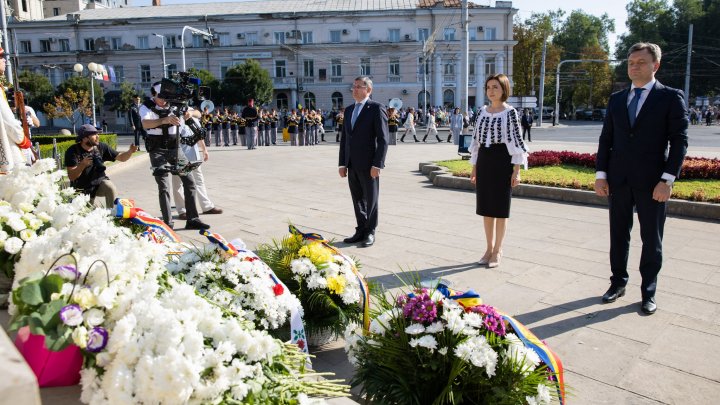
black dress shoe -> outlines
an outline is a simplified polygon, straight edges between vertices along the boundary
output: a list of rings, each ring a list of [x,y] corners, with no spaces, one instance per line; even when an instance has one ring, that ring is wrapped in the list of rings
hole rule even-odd
[[[372,246],[375,242],[375,238],[374,234],[370,233],[369,233],[363,242],[363,247],[368,247]]]
[[[625,287],[619,287],[611,286],[605,294],[603,295],[602,300],[605,303],[610,303],[614,302],[619,298],[625,295]]]
[[[359,232],[356,232],[353,236],[346,238],[342,241],[345,243],[349,243],[348,244],[352,243],[356,243],[361,241],[365,239],[363,234]]]
[[[202,230],[209,229],[210,225],[204,223],[200,220],[197,218],[187,220],[185,229],[196,230]]]
[[[654,297],[649,297],[651,298],[643,299],[641,306],[642,312],[648,315],[652,315],[656,312],[657,306]]]

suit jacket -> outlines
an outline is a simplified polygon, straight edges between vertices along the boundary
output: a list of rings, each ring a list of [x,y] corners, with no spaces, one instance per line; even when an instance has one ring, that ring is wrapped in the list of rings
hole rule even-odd
[[[656,81],[640,110],[635,121],[635,126],[631,127],[628,113],[627,102],[630,88],[611,94],[602,131],[600,136],[596,162],[596,170],[606,172],[608,182],[611,187],[627,183],[634,188],[652,191],[664,172],[678,177],[687,149],[687,140],[688,116],[682,91],[665,86]]]
[[[340,141],[339,166],[352,167],[359,170],[369,170],[373,167],[383,168],[389,141],[388,116],[384,106],[372,100],[368,100],[356,119],[355,126],[351,126],[351,119],[355,104],[346,108],[344,114],[346,118],[344,123]]]

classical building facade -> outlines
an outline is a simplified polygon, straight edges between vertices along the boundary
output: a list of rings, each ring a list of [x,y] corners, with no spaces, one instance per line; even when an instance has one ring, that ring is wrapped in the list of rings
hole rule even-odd
[[[163,44],[168,73],[194,67],[208,70],[221,80],[230,66],[255,58],[274,80],[273,107],[286,108],[299,104],[330,110],[352,102],[349,85],[356,76],[363,74],[371,76],[375,84],[373,98],[385,103],[394,98],[400,98],[405,106],[440,105],[460,105],[461,13],[460,0],[322,0],[310,2],[297,0],[266,0],[262,1],[90,9],[35,21],[18,22],[10,24],[18,49],[20,70],[28,69],[46,74],[55,86],[74,73],[73,64],[94,62],[112,68],[116,81],[101,83],[106,90],[117,89],[122,81],[132,82],[147,92],[150,84],[163,76]],[[517,11],[510,2],[496,1],[493,6],[469,3],[469,79],[468,106],[481,106],[485,102],[483,86],[486,75],[502,71],[512,77],[513,17]],[[207,42],[203,36],[193,34],[193,30],[212,31],[214,39]]]

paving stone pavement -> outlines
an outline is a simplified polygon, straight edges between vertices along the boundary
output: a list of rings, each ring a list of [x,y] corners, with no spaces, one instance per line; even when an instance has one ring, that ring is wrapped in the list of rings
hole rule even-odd
[[[486,302],[516,317],[550,345],[563,361],[572,404],[713,404],[720,395],[720,265],[720,222],[669,217],[665,229],[665,265],[658,279],[658,313],[649,317],[641,314],[638,264],[641,245],[638,227],[633,230],[630,257],[630,282],[627,295],[612,304],[602,305],[600,298],[609,285],[608,247],[608,215],[605,208],[519,198],[514,198],[501,267],[492,270],[475,265],[485,249],[482,219],[475,215],[475,198],[472,192],[435,188],[418,170],[418,162],[456,158],[455,145],[413,144],[391,145],[381,177],[380,215],[376,246],[365,249],[338,243],[339,248],[360,260],[362,272],[370,279],[390,287],[400,286],[396,273],[416,270],[422,279],[444,278],[458,289],[474,288]],[[226,212],[220,215],[202,215],[202,220],[228,239],[240,237],[252,248],[286,234],[288,221],[308,232],[316,232],[330,239],[340,240],[354,231],[354,218],[347,182],[337,174],[337,144],[332,143],[311,147],[273,146],[250,151],[240,147],[210,148],[210,160],[202,166],[211,199]],[[110,176],[123,197],[134,198],[138,206],[155,215],[160,215],[155,181],[151,178],[146,154],[112,167]],[[350,379],[353,371],[345,356],[341,341],[317,349],[314,365],[320,371],[333,371],[341,378]],[[42,389],[45,404],[78,404],[79,388]],[[185,240],[203,241],[196,231],[178,230]],[[534,148],[567,149],[568,145],[534,143]],[[345,398],[334,403],[353,403]]]

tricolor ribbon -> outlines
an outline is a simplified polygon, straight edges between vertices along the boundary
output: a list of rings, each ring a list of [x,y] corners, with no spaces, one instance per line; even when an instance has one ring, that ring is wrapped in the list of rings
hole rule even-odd
[[[296,227],[290,223],[289,227],[289,231],[291,234],[301,236],[303,239],[320,243],[325,247],[332,251],[336,255],[342,257],[350,266],[353,273],[356,277],[361,291],[363,302],[363,326],[365,331],[369,331],[370,321],[369,311],[370,305],[370,300],[369,289],[366,281],[355,265],[353,260],[343,254],[320,235],[316,233],[303,233]]]
[[[482,304],[482,300],[479,294],[472,289],[464,292],[458,291],[450,288],[444,284],[440,283],[436,288],[442,295],[449,299],[456,300],[462,307],[467,308],[477,306]]]
[[[215,244],[220,249],[230,256],[237,256],[241,252],[247,256],[243,260],[254,261],[256,260],[262,262],[269,274],[269,276],[273,283],[273,291],[276,296],[281,295],[285,292],[291,293],[286,285],[278,278],[272,269],[257,256],[254,252],[244,249],[239,249],[233,244],[217,233],[212,233],[206,230],[201,230],[200,234],[206,237],[210,243]],[[290,339],[291,343],[296,344],[304,353],[309,354],[307,346],[303,321],[299,305],[298,307],[290,307],[290,322],[291,334]],[[309,356],[307,359],[307,366],[311,367]],[[237,246],[244,246],[244,244],[240,241]]]
[[[565,394],[564,371],[562,363],[559,357],[544,343],[538,338],[524,325],[510,316],[501,313],[502,318],[513,328],[516,334],[526,346],[536,352],[541,359],[547,366],[549,370],[553,373],[556,379],[556,384],[560,402],[561,405],[565,403]]]
[[[180,240],[179,236],[163,221],[151,215],[139,208],[135,207],[133,199],[126,199],[116,198],[112,212],[115,217],[120,218],[129,219],[132,223],[144,226],[161,235],[173,242],[179,242]]]

